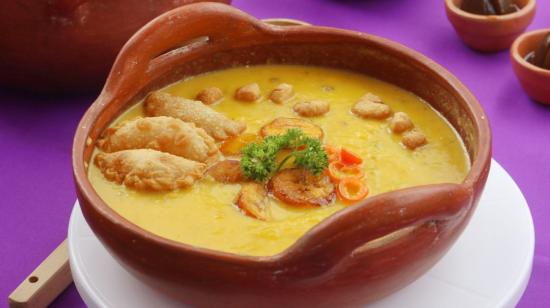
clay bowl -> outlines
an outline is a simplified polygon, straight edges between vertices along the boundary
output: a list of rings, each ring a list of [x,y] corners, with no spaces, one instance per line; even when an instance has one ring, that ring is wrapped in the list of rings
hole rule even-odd
[[[42,92],[64,92],[98,91],[108,75],[111,66],[123,44],[140,28],[155,17],[171,9],[187,4],[206,0],[157,0],[153,1],[131,0],[64,0],[30,1],[2,0],[0,4],[0,70],[0,86]],[[230,0],[209,0],[221,2],[230,3]]]
[[[530,63],[525,60],[526,55],[536,49],[539,44],[547,33],[550,33],[550,28],[533,31],[526,33],[517,38],[510,49],[511,59],[513,69],[521,85],[526,93],[534,100],[544,104],[550,104],[550,70],[543,69]]]
[[[459,8],[463,0],[445,0],[445,4],[447,16],[460,38],[470,47],[476,50],[484,52],[494,52],[509,48],[513,42],[527,27],[531,22],[535,14],[536,8],[536,0],[515,0],[515,2],[521,9],[517,12],[511,14],[501,15],[479,15],[466,12]]]
[[[345,307],[362,305],[376,300],[405,286],[423,274],[441,258],[460,235],[475,209],[488,175],[491,156],[491,140],[489,124],[482,108],[467,88],[445,69],[417,52],[385,39],[357,32],[314,26],[275,26],[264,23],[230,6],[204,3],[190,5],[170,11],[148,24],[133,36],[120,52],[102,92],[83,117],[77,129],[73,147],[73,166],[78,198],[85,218],[93,231],[118,262],[139,279],[187,304],[204,307],[228,306],[233,307]],[[97,194],[87,178],[86,167],[89,163],[96,139],[112,120],[151,91],[189,76],[230,67],[267,63],[305,64],[341,68],[363,73],[394,84],[417,94],[428,102],[453,124],[464,141],[473,166],[461,184],[436,184],[399,190],[368,198],[363,202],[336,213],[309,231],[292,246],[280,254],[264,257],[251,257],[205,249],[161,238],[132,224],[112,210]]]

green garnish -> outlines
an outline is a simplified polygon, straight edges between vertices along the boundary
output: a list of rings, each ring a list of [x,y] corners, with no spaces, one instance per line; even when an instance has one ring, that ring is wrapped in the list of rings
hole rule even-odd
[[[300,129],[289,129],[284,135],[269,136],[264,139],[262,143],[256,144],[248,144],[242,151],[243,155],[241,159],[241,168],[245,176],[256,181],[262,182],[267,180],[285,164],[290,158],[294,158],[294,165],[305,169],[315,175],[319,175],[328,165],[328,157],[322,146],[321,142],[318,139],[306,136]],[[291,153],[287,156],[277,165],[276,160],[277,153],[284,149],[290,149]]]

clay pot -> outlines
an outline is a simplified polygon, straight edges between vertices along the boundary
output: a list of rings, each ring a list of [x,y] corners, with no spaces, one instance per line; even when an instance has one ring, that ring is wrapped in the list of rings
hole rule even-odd
[[[41,1],[25,0],[21,1],[11,0],[1,0],[0,6],[0,86],[22,89],[26,91],[57,92],[78,92],[86,90],[99,90],[106,78],[116,56],[122,46],[137,30],[155,17],[164,12],[182,5],[202,1],[200,0],[158,0],[153,1],[131,0],[55,0]],[[230,0],[216,0],[220,2],[230,3]]]
[[[527,27],[531,22],[535,14],[536,4],[536,0],[515,0],[515,2],[521,9],[514,13],[503,15],[489,15],[491,16],[473,14],[459,9],[463,0],[445,0],[445,4],[447,16],[460,38],[470,47],[476,50],[484,52],[494,52],[509,48],[513,42]]]
[[[431,268],[447,251],[460,235],[475,209],[488,175],[491,156],[491,140],[489,123],[477,100],[452,74],[425,56],[389,40],[361,33],[324,27],[304,26],[285,27],[268,25],[230,6],[204,3],[187,6],[170,11],[148,24],[133,36],[121,51],[102,92],[83,117],[77,129],[73,147],[73,167],[78,199],[87,222],[105,247],[128,271],[152,287],[191,305],[205,307],[344,307],[364,305],[387,295],[409,284]],[[244,256],[196,247],[159,237],[133,224],[113,211],[93,189],[86,172],[96,140],[109,123],[129,107],[143,99],[147,93],[189,76],[235,66],[267,63],[287,63],[334,67],[363,73],[396,85],[422,97],[452,123],[464,141],[473,165],[462,184],[436,184],[399,190],[371,197],[358,204],[340,211],[314,227],[289,248],[280,254],[264,257]]]
[[[550,70],[544,69],[534,65],[526,61],[525,58],[527,54],[535,50],[546,34],[550,33],[550,28],[533,31],[523,34],[515,40],[510,50],[511,60],[513,69],[521,85],[526,93],[534,100],[544,104],[550,104]]]

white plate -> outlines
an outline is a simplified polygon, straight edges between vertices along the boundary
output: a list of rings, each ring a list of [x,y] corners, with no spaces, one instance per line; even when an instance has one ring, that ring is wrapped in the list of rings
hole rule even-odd
[[[490,175],[483,195],[477,209],[465,231],[443,259],[418,280],[401,290],[371,306],[376,308],[391,307],[425,308],[434,307],[514,307],[525,290],[531,271],[534,248],[534,230],[531,215],[527,204],[519,188],[505,170],[493,160]],[[71,269],[76,286],[85,303],[90,307],[181,307],[181,304],[156,292],[126,272],[109,254],[91,231],[82,215],[77,201],[72,212],[68,233]]]

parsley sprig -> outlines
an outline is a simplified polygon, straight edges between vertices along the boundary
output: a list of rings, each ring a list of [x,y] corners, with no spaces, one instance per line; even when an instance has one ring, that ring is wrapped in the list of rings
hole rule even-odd
[[[264,139],[262,143],[253,143],[246,146],[242,151],[243,155],[241,159],[241,169],[246,177],[256,181],[262,182],[267,180],[285,164],[289,159],[294,158],[294,165],[305,169],[315,175],[320,174],[328,165],[328,157],[322,146],[321,142],[318,139],[306,136],[300,129],[289,129],[284,135],[269,136]],[[277,153],[284,149],[290,149],[291,151],[278,165],[276,162]]]

